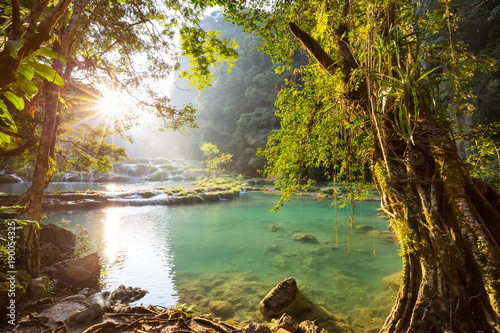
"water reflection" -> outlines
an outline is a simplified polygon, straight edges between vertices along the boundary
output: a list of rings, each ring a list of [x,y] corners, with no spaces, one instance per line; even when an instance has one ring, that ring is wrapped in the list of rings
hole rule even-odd
[[[106,211],[106,215],[103,221],[104,227],[104,237],[103,244],[105,244],[105,248],[104,252],[108,260],[109,264],[114,264],[119,250],[119,234],[120,228],[119,224],[120,214],[118,210],[114,209]]]

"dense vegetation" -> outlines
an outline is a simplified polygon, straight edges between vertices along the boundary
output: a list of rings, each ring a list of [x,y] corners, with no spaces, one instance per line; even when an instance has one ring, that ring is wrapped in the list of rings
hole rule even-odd
[[[365,180],[369,170],[381,194],[383,206],[400,241],[404,267],[402,283],[394,308],[381,331],[386,332],[500,331],[500,205],[498,192],[475,175],[498,186],[499,168],[498,130],[499,74],[493,71],[499,56],[499,5],[496,1],[434,0],[421,1],[395,0],[268,2],[246,0],[245,5],[223,0],[195,1],[188,3],[169,2],[171,12],[160,12],[153,2],[64,0],[52,7],[36,2],[35,8],[23,8],[17,0],[3,6],[2,49],[0,53],[2,141],[4,156],[15,155],[39,142],[32,187],[28,193],[29,219],[40,220],[42,192],[52,177],[57,154],[79,166],[105,168],[125,155],[117,146],[96,144],[109,129],[88,127],[65,143],[60,137],[72,128],[76,115],[71,94],[84,85],[81,76],[92,76],[92,82],[112,82],[136,88],[133,84],[149,71],[154,79],[175,69],[156,56],[171,45],[175,29],[179,26],[185,55],[190,57],[190,69],[182,74],[201,91],[213,79],[213,85],[197,97],[200,136],[194,141],[215,143],[223,153],[235,156],[235,170],[250,173],[264,166],[264,160],[254,155],[267,138],[265,176],[276,179],[284,194],[279,204],[284,204],[301,185],[311,169],[331,171],[326,176],[336,180]],[[145,104],[173,131],[194,123],[194,110],[189,104],[183,109],[172,108],[167,98],[145,89],[153,102]],[[244,35],[215,16],[204,21],[206,28],[221,26],[227,35],[201,30],[198,18],[206,7],[218,4],[228,19],[255,35]],[[135,70],[129,54],[146,53],[151,65],[143,72]],[[233,72],[229,75],[208,71],[217,60],[227,60]],[[241,62],[233,66],[235,42],[224,37],[234,37],[240,45]],[[151,20],[162,22],[168,41],[160,37]],[[257,39],[276,65],[256,51]],[[37,276],[35,256],[28,271]],[[116,46],[120,49],[108,58],[104,55]],[[305,51],[309,62],[296,54]],[[104,69],[104,75],[95,74],[97,69]],[[182,19],[171,13],[181,13]]]
[[[290,4],[278,2],[263,10],[259,1],[247,2],[245,10],[226,6],[226,14],[235,22],[260,35],[264,42],[263,48],[277,61],[287,61],[295,49],[306,49],[313,61],[300,69],[304,76],[301,83],[292,82],[280,91],[277,102],[282,128],[269,138],[265,154],[269,161],[266,171],[267,177],[278,177],[277,183],[283,190],[282,204],[299,188],[308,167],[334,167],[333,178],[362,179],[367,165],[382,196],[382,206],[391,218],[391,224],[400,239],[403,261],[403,277],[396,304],[380,332],[498,331],[500,327],[500,237],[496,221],[500,221],[499,195],[482,180],[472,178],[458,151],[454,138],[469,136],[475,130],[492,137],[498,133],[498,123],[489,123],[486,129],[479,130],[463,121],[477,112],[472,78],[474,73],[491,70],[494,63],[491,59],[474,54],[460,39],[460,10],[472,10],[479,17],[479,7],[485,6],[494,13],[498,7],[496,3],[450,1],[413,3],[408,1],[344,1],[333,3],[312,0]]]

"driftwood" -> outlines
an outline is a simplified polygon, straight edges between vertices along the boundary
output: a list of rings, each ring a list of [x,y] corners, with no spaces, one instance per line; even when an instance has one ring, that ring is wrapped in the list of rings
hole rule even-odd
[[[177,332],[188,333],[194,332],[229,333],[241,332],[242,331],[228,324],[197,316],[193,317],[171,309],[160,309],[150,305],[148,308],[142,307],[135,307],[131,309],[131,312],[106,314],[107,321],[92,326],[85,330],[84,333],[131,332],[166,332],[173,333]]]

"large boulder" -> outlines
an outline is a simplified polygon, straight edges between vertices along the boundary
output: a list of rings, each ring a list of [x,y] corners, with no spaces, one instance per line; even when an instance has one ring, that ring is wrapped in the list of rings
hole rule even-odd
[[[48,292],[50,280],[47,276],[40,276],[40,277],[32,279],[29,282],[27,288],[26,296],[30,299],[35,300],[39,300],[45,298],[49,296],[49,290]]]
[[[63,254],[57,246],[52,243],[45,242],[41,242],[40,245],[40,263],[41,267],[48,267],[62,260],[64,260],[64,256],[62,256]]]
[[[297,286],[295,278],[288,278],[277,285],[268,293],[260,303],[259,309],[266,319],[279,317],[285,312],[293,316],[308,312],[312,309],[312,303],[304,296],[300,292]]]
[[[81,258],[69,259],[55,264],[49,267],[45,267],[40,272],[47,275],[52,279],[56,280],[63,285],[83,288],[87,287],[94,288],[98,288],[98,279],[99,281],[101,267],[99,261],[99,257],[97,253],[93,253]]]
[[[58,226],[54,224],[42,224],[41,227],[40,239],[40,243],[50,243],[54,245],[58,248],[61,253],[72,253],[75,247],[76,241],[76,236],[71,231]]]
[[[99,257],[97,253],[93,253],[81,258],[77,258],[70,261],[67,270],[67,275],[72,285],[78,287],[98,287],[100,274],[101,266],[99,262]]]

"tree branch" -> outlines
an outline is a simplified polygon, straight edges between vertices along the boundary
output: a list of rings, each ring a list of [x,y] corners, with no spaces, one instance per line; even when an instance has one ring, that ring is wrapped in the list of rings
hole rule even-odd
[[[36,1],[33,8],[34,8],[32,13],[30,16],[29,26],[25,35],[25,38],[31,38],[35,35],[37,28],[39,22],[38,21],[43,11],[46,7],[48,0],[42,0],[40,1]]]
[[[13,34],[11,38],[16,39],[20,38],[22,32],[21,32],[20,11],[20,5],[19,0],[12,0],[12,24]]]
[[[39,49],[41,45],[49,40],[52,29],[68,7],[72,0],[61,0],[56,6],[38,26],[38,19],[45,7],[46,1],[36,2],[34,14],[31,19],[30,25],[27,32],[24,37],[25,38],[25,42],[18,52],[17,59],[10,56],[10,51],[6,47],[0,54],[0,89],[8,86],[15,82],[15,75],[21,62],[34,52]]]
[[[332,76],[336,67],[337,67],[334,60],[329,56],[319,44],[319,43],[310,36],[294,23],[290,21],[289,26],[290,30],[292,33],[302,44],[317,61],[324,70]]]
[[[31,132],[26,142],[18,147],[7,151],[0,152],[0,157],[7,157],[16,156],[20,154],[26,150],[27,149],[33,146],[39,141],[35,138],[34,134],[36,126],[31,130]]]

